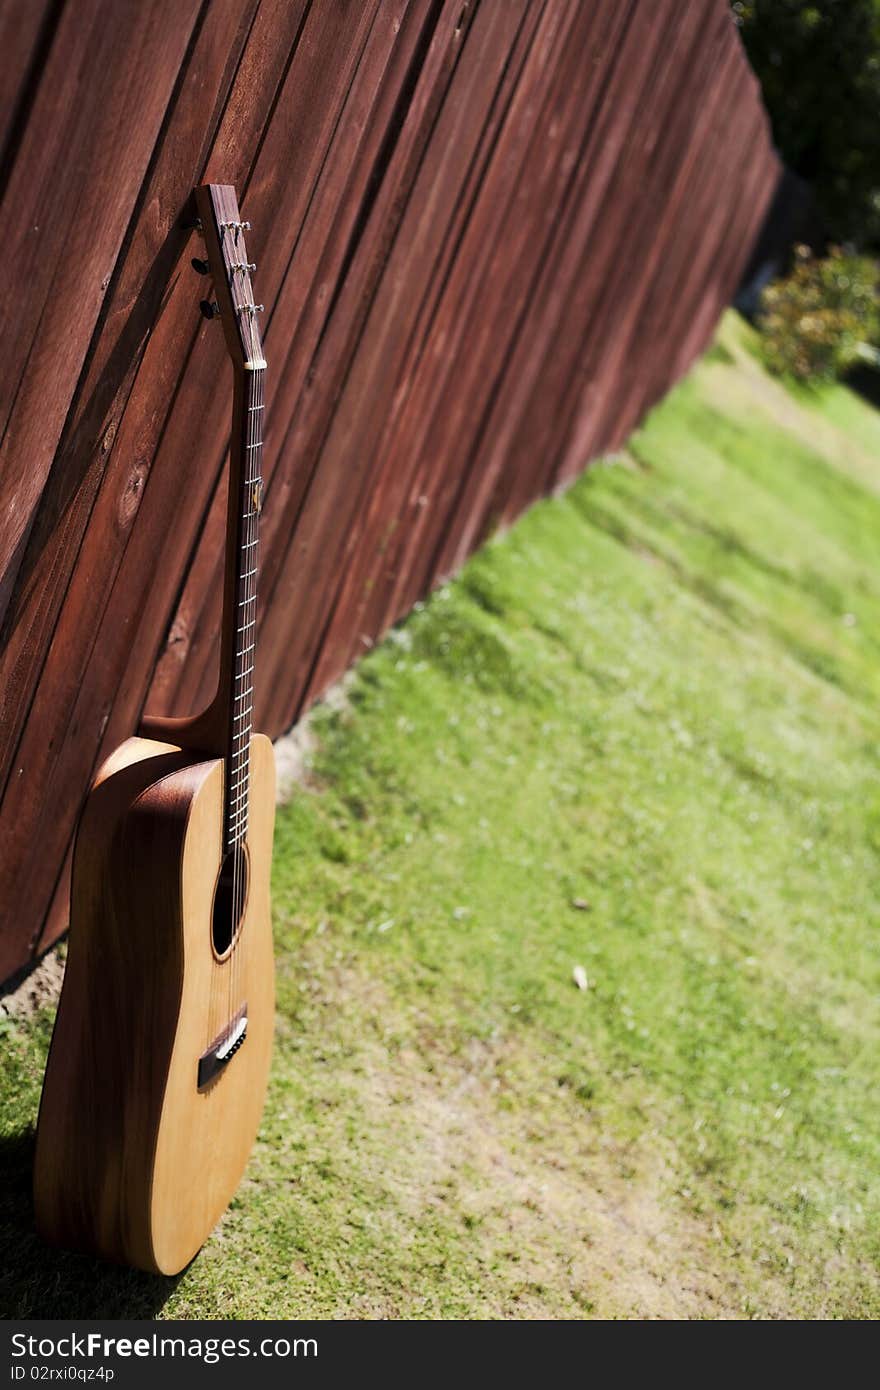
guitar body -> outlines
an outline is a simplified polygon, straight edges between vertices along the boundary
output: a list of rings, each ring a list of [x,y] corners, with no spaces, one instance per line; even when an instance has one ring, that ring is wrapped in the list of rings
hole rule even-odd
[[[274,996],[269,884],[274,816],[274,757],[270,740],[259,734],[250,738],[246,886],[228,941],[217,938],[215,902],[223,856],[224,766],[222,758],[205,761],[171,743],[132,737],[113,754],[97,775],[80,821],[73,866],[69,956],[42,1095],[35,1162],[35,1207],[39,1229],[47,1240],[157,1273],[174,1274],[189,1262],[221,1216],[240,1180],[259,1125],[266,1090],[273,1033]]]

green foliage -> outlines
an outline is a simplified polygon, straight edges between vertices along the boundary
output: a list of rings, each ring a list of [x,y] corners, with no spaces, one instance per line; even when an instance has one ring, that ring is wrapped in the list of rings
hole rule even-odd
[[[876,0],[742,0],[734,5],[749,57],[760,81],[773,128],[774,139],[787,165],[813,185],[833,240],[853,242],[866,249],[880,249],[880,6]]]
[[[827,257],[815,258],[806,246],[797,247],[794,266],[790,275],[767,286],[762,295],[758,325],[761,332],[765,361],[772,372],[807,382],[828,381],[845,374],[853,365],[874,356],[871,346],[880,336],[880,301],[878,297],[878,265],[869,257],[851,255],[833,247]]]

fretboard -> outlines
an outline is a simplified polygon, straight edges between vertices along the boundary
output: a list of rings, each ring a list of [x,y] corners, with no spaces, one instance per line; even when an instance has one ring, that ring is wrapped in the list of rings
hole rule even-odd
[[[230,676],[229,728],[226,763],[224,834],[224,847],[227,852],[245,839],[248,825],[249,759],[253,706],[253,678],[256,650],[259,525],[262,496],[261,468],[264,398],[264,369],[245,372],[241,420],[237,527],[235,537]]]

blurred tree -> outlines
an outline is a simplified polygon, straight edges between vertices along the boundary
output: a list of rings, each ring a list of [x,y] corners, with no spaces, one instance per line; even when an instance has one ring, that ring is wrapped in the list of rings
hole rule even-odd
[[[880,251],[880,0],[738,0],[733,6],[752,66],[760,80],[776,143],[787,165],[812,184],[833,241],[851,242],[864,250]]]
[[[809,382],[827,381],[843,375],[860,363],[876,365],[880,357],[875,345],[880,334],[880,302],[877,295],[878,265],[871,257],[848,254],[833,246],[825,258],[815,258],[807,246],[798,246],[790,275],[764,288],[758,320],[765,360],[772,372]]]

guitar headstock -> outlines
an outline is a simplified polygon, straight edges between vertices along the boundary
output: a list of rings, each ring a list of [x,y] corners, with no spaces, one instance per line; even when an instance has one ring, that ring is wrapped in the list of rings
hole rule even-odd
[[[213,276],[216,307],[204,301],[203,309],[210,317],[216,312],[222,321],[229,351],[235,366],[243,371],[265,367],[258,317],[264,306],[255,303],[251,277],[256,264],[249,262],[244,233],[250,229],[250,223],[241,220],[235,189],[231,185],[207,184],[196,188],[196,202],[207,253],[207,268]]]

